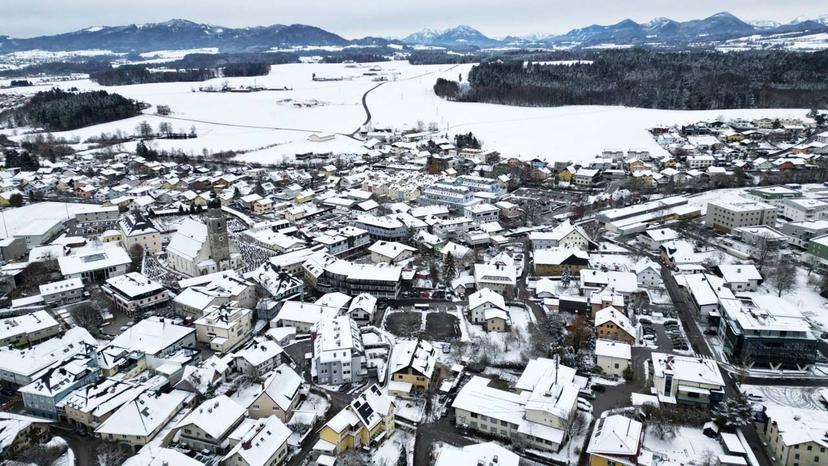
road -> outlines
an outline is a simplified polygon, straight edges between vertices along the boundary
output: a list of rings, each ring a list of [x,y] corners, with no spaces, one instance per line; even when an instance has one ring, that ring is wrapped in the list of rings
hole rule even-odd
[[[695,313],[678,287],[668,267],[662,265],[662,278],[679,316],[686,335],[694,351],[699,354],[715,359],[698,327],[695,323]],[[756,432],[751,425],[742,430],[746,439],[754,451],[755,455],[761,466],[772,466],[773,464]],[[728,371],[721,371],[725,385],[725,397],[736,397],[740,392],[736,383]]]
[[[354,130],[351,134],[351,136],[355,136],[359,132],[361,128],[369,124],[372,119],[372,115],[369,107],[367,103],[367,98],[370,93],[378,88],[383,85],[387,83],[387,81],[384,81],[369,89],[363,94],[361,99],[362,105],[366,114],[366,118],[362,125]]]

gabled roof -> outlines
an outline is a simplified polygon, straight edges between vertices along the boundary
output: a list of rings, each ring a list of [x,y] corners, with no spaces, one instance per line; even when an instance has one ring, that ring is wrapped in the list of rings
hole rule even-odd
[[[597,422],[587,449],[587,453],[605,456],[637,456],[640,448],[640,443],[642,436],[643,425],[639,422],[621,415],[612,415],[600,418]]]
[[[177,424],[176,428],[181,428],[188,425],[193,425],[199,428],[209,435],[213,440],[219,440],[233,428],[238,420],[245,416],[246,409],[225,395],[221,395],[214,398],[206,400],[197,408],[191,412]]]
[[[296,397],[302,385],[303,381],[301,377],[292,369],[286,364],[282,364],[271,374],[264,384],[264,392],[281,409],[286,412],[289,409],[292,402]]]
[[[430,379],[433,374],[437,359],[435,348],[428,342],[418,339],[412,340],[398,341],[394,346],[392,353],[391,361],[389,365],[389,373],[392,374],[405,369],[410,368]]]

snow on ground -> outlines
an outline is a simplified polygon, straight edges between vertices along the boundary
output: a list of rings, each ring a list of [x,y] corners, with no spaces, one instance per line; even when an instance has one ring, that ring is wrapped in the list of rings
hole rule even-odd
[[[807,271],[800,267],[797,267],[797,281],[796,286],[792,289],[783,293],[780,298],[788,303],[794,308],[799,309],[815,330],[818,336],[824,331],[828,331],[828,301],[819,294],[813,285],[809,284],[809,279]],[[744,293],[748,295],[761,294],[768,294],[776,296],[776,292],[769,283],[765,282],[760,288],[761,291],[756,293]],[[812,273],[810,279],[818,278],[818,274]]]
[[[400,429],[396,429],[379,447],[372,452],[371,457],[371,466],[391,466],[396,465],[401,455],[402,450],[408,452],[413,449],[414,443],[414,438],[410,433]]]
[[[264,163],[277,163],[296,154],[310,151],[342,153],[361,151],[360,143],[346,136],[358,128],[366,118],[361,102],[362,94],[379,84],[363,74],[365,67],[350,67],[344,64],[314,64],[274,65],[269,75],[260,77],[221,78],[199,83],[164,83],[105,87],[110,91],[154,105],[169,105],[173,113],[168,117],[148,115],[156,110],[150,107],[147,115],[63,133],[58,136],[86,138],[116,131],[133,134],[138,123],[145,119],[156,127],[163,121],[170,122],[176,130],[195,126],[199,135],[196,139],[155,141],[159,149],[178,149],[193,155],[201,154],[204,148],[210,152],[234,150],[252,151],[241,156],[242,160]],[[441,129],[452,134],[473,131],[484,143],[486,148],[497,150],[506,156],[539,157],[549,160],[588,160],[607,148],[646,149],[654,153],[664,153],[646,129],[658,125],[688,124],[699,120],[720,118],[804,117],[808,110],[784,109],[761,109],[694,111],[670,111],[609,106],[517,107],[491,104],[448,102],[433,94],[433,85],[437,77],[456,79],[461,74],[465,77],[472,65],[412,65],[406,62],[376,63],[390,79],[367,96],[374,124],[413,128],[420,121],[437,123]],[[225,82],[234,87],[255,85],[272,88],[289,88],[292,90],[245,93],[204,93],[192,91],[203,86],[219,86]],[[2,92],[31,93],[53,86],[86,90],[102,89],[98,84],[86,79],[53,83],[43,86],[2,90]],[[306,108],[278,104],[282,99],[317,100],[325,104]],[[343,134],[330,142],[311,143],[306,139],[310,132]],[[339,81],[312,81],[313,75],[345,79]]]
[[[406,399],[398,398],[396,401],[395,416],[407,420],[416,424],[421,423],[425,415],[426,401],[424,398],[414,399]]]
[[[372,92],[367,98],[376,122],[394,125],[411,124],[418,120],[436,122],[450,133],[473,132],[484,142],[486,148],[497,150],[507,156],[520,156],[527,159],[538,156],[547,160],[584,160],[592,158],[606,148],[642,148],[656,154],[665,153],[646,130],[657,125],[685,124],[705,119],[730,118],[787,117],[804,117],[808,110],[769,109],[692,111],[654,110],[607,106],[572,106],[552,108],[518,107],[490,104],[449,102],[437,97],[432,89],[437,76],[455,80],[461,73],[465,79],[472,65],[461,65],[415,78],[389,83]]]
[[[479,325],[467,323],[466,328],[472,343],[470,349],[478,358],[485,356],[490,364],[503,364],[518,363],[523,361],[523,354],[530,342],[528,327],[531,321],[529,311],[520,306],[509,306],[509,313],[512,327],[506,332],[487,332]]]
[[[718,455],[725,454],[717,439],[713,439],[704,435],[701,429],[686,427],[678,427],[675,437],[662,439],[649,428],[644,437],[643,449],[652,452],[657,465],[664,466],[695,464],[715,464]],[[712,462],[706,461],[712,457]]]
[[[630,271],[634,272],[634,266],[637,260],[633,256],[626,254],[590,254],[589,259],[590,267],[594,269],[600,269],[604,267],[611,271],[629,272]]]
[[[329,408],[330,404],[326,398],[314,393],[309,393],[306,399],[302,401],[295,411],[303,411],[314,412],[319,418],[323,418]]]
[[[782,406],[787,406],[798,408],[822,410],[826,410],[826,405],[822,403],[821,387],[770,386],[754,385],[741,385],[740,390],[746,394],[751,394],[760,395],[765,399],[760,403],[776,404]]]

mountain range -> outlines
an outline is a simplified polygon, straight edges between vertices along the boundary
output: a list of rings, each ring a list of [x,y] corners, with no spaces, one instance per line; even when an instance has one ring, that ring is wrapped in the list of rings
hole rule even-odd
[[[729,13],[723,12],[706,18],[681,22],[666,18],[657,18],[643,24],[627,19],[611,25],[592,25],[559,35],[510,36],[499,39],[489,37],[467,25],[444,30],[423,30],[398,39],[368,37],[350,40],[315,26],[296,24],[233,28],[205,24],[179,19],[158,23],[92,27],[68,33],[28,38],[14,38],[0,35],[0,54],[27,50],[70,51],[100,49],[116,52],[145,52],[161,50],[179,50],[203,48],[216,48],[223,52],[261,51],[282,48],[317,46],[352,46],[423,45],[453,48],[481,48],[527,46],[557,46],[580,47],[607,45],[673,46],[704,45],[752,35],[769,36],[784,34],[791,37],[828,32],[828,15],[815,18],[799,18],[788,24],[766,21],[746,22]]]

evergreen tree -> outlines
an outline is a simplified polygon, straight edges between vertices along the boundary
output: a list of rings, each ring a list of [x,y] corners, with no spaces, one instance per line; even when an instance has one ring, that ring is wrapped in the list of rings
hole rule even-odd
[[[752,408],[749,401],[742,393],[734,397],[730,397],[720,403],[713,410],[714,419],[717,425],[721,428],[730,430],[750,425],[753,413]]]

